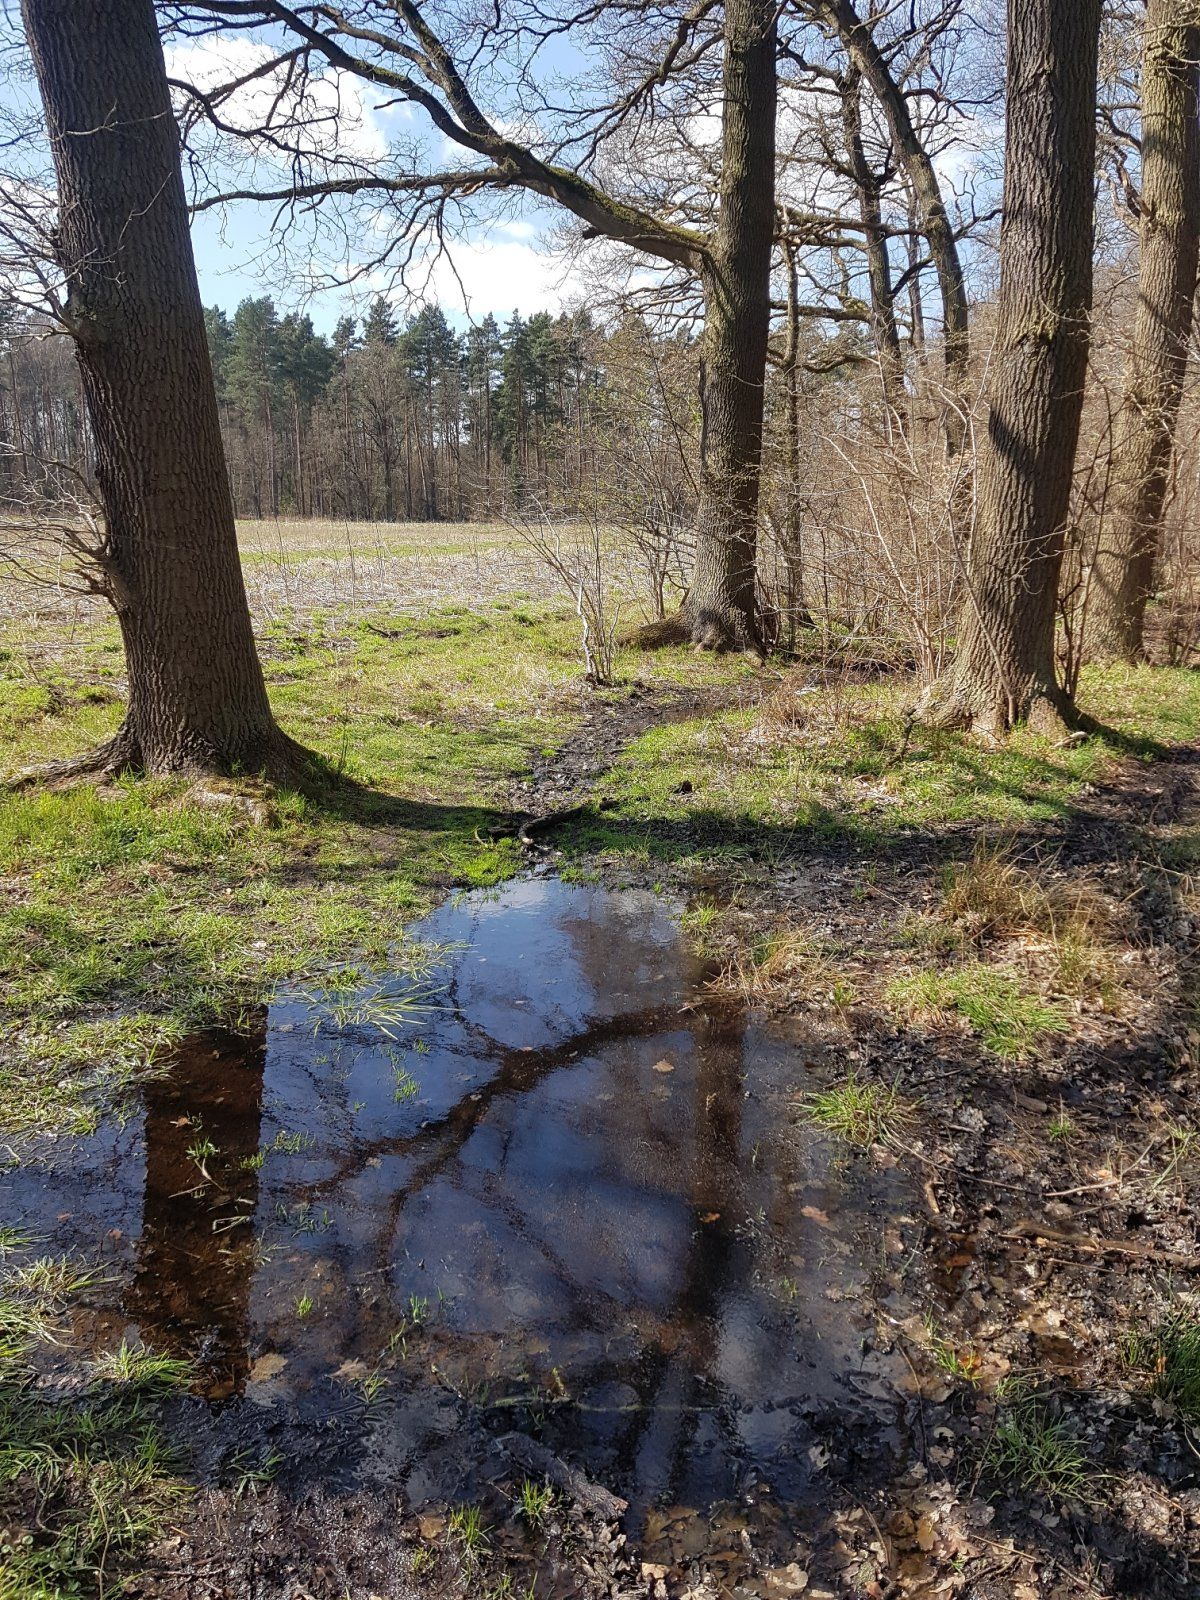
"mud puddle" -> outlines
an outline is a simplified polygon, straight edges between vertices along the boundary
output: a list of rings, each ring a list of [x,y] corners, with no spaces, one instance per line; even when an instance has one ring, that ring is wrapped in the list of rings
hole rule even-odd
[[[199,1478],[217,1482],[230,1461],[280,1456],[285,1474],[335,1490],[387,1484],[411,1510],[463,1503],[480,1490],[479,1435],[527,1439],[628,1502],[625,1524],[643,1559],[679,1569],[698,1559],[733,1581],[753,1544],[757,1560],[798,1560],[820,1535],[832,1488],[902,1474],[919,1455],[908,1361],[878,1330],[915,1312],[895,1253],[921,1229],[921,1200],[901,1171],[849,1153],[804,1124],[798,1098],[839,1067],[798,1034],[715,1000],[679,926],[680,907],[645,891],[615,891],[541,876],[456,899],[410,932],[428,949],[422,973],[323,996],[290,995],[272,1007],[253,1040],[212,1033],[191,1040],[128,1123],[2,1177],[2,1208],[55,1250],[105,1263],[105,1281],[87,1293],[73,1333],[83,1348],[114,1349],[125,1337],[193,1360],[196,1398],[182,1404]]]

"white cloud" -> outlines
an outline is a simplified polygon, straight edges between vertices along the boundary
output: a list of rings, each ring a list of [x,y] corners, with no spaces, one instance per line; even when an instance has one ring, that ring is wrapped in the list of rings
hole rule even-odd
[[[365,97],[365,85],[352,75],[332,70],[308,82],[306,106],[300,108],[296,95],[287,95],[276,105],[284,81],[282,68],[237,88],[219,108],[222,121],[237,131],[253,131],[272,113],[277,120],[300,110],[306,145],[312,155],[330,157],[337,155],[365,160],[379,160],[387,156],[389,145],[375,112]],[[168,44],[165,52],[168,75],[207,91],[217,90],[270,61],[275,52],[268,45],[232,36],[217,43],[196,42]]]
[[[468,242],[447,244],[447,253],[431,263],[427,293],[448,312],[462,311],[477,319],[490,312],[498,314],[518,311],[523,317],[540,310],[560,311],[566,301],[582,293],[582,282],[564,257],[530,242],[539,236],[531,223],[517,221],[479,226],[476,237]]]

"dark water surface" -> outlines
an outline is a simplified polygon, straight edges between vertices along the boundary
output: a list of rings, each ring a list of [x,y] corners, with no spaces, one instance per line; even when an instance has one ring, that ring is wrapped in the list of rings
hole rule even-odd
[[[673,905],[653,895],[533,878],[452,901],[411,932],[448,949],[429,982],[397,981],[396,992],[430,988],[429,1010],[407,1017],[370,995],[337,1011],[297,995],[273,1006],[256,1039],[201,1035],[146,1092],[139,1116],[1,1178],[4,1215],[34,1229],[50,1248],[106,1262],[108,1282],[92,1292],[76,1334],[101,1349],[129,1337],[194,1358],[198,1388],[216,1408],[283,1415],[305,1428],[351,1414],[363,1419],[355,1471],[401,1477],[411,1500],[456,1494],[471,1466],[453,1455],[464,1403],[497,1428],[526,1430],[628,1499],[651,1558],[674,1537],[721,1543],[721,1508],[754,1500],[799,1529],[828,1476],[901,1469],[908,1457],[904,1361],[877,1333],[889,1235],[916,1210],[902,1178],[814,1133],[798,1114],[798,1096],[837,1067],[783,1027],[768,1027],[708,995]],[[675,1528],[681,1507],[697,1517],[698,1534]],[[890,1312],[910,1312],[893,1287]]]

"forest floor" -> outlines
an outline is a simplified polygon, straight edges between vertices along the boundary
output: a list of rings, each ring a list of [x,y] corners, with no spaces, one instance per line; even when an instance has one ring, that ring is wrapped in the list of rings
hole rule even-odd
[[[832,641],[807,659],[757,672],[740,661],[666,652],[621,654],[615,687],[580,684],[576,619],[505,546],[442,553],[447,585],[478,559],[479,589],[453,596],[438,578],[401,609],[405,552],[367,609],[344,590],[346,562],[315,544],[312,595],[301,551],[255,600],[272,701],[288,731],[321,753],[339,779],[321,796],[131,780],[0,798],[0,1092],[6,1171],[0,1174],[0,1595],[111,1592],[119,1581],[145,1596],[368,1596],[433,1592],[1033,1597],[1195,1594],[1200,1585],[1200,1303],[1197,1192],[1200,676],[1162,667],[1091,672],[1082,703],[1105,734],[1058,745],[1025,733],[996,750],[947,734],[903,733],[911,679]],[[455,1298],[455,1251],[499,1226],[460,1207],[465,1162],[490,1171],[521,1143],[484,1076],[443,1109],[421,1075],[428,1045],[389,1057],[383,971],[405,970],[407,929],[420,917],[449,950],[483,938],[516,1006],[537,1006],[571,962],[588,967],[579,1037],[592,1040],[606,981],[620,994],[587,1050],[532,1034],[497,1057],[505,1107],[526,1101],[545,1121],[533,1188],[561,1139],[598,1117],[611,1147],[638,1142],[622,1084],[636,1070],[652,1121],[661,1097],[696,1086],[695,1147],[672,1112],[655,1160],[692,1173],[673,1201],[688,1217],[681,1299],[658,1318],[656,1285],[620,1305],[636,1327],[583,1356],[565,1333],[530,1340],[530,1287],[474,1269]],[[0,732],[13,770],[99,739],[120,716],[122,656],[103,619],[11,598],[0,647]],[[217,1103],[203,1128],[174,1087],[181,1041],[212,1042],[206,1060],[267,1029],[277,1071],[308,1110],[259,1146]],[[412,1201],[404,1250],[388,1241],[379,1270],[339,1209],[346,1193],[376,1209],[401,1151],[470,1133],[455,1202],[428,1236]],[[374,1154],[341,1189],[327,1187],[341,1137],[313,1098],[348,1038],[395,1077]],[[160,1222],[222,1285],[220,1315],[191,1280],[147,1302],[151,1120],[169,1150]],[[645,1208],[646,1174],[597,1187],[595,1207],[619,1203],[585,1269],[605,1285],[625,1230],[650,1259],[671,1240]],[[238,1203],[261,1218],[216,1255],[204,1206]],[[364,1281],[391,1284],[398,1318],[384,1347]],[[445,1262],[444,1320],[421,1292],[427,1257]],[[360,1309],[348,1324],[321,1295],[330,1272]],[[595,1415],[646,1417],[618,1449]],[[536,982],[505,966],[522,938],[540,963]],[[240,1355],[229,1357],[227,1301],[238,1278]],[[672,1437],[669,1471],[658,1432],[686,1413],[690,1431]],[[518,824],[564,812],[523,846]],[[479,991],[474,1038],[500,990]],[[179,1295],[193,1294],[212,1315],[199,1327]],[[288,1392],[287,1364],[321,1374]],[[223,1392],[196,1376],[237,1370]]]

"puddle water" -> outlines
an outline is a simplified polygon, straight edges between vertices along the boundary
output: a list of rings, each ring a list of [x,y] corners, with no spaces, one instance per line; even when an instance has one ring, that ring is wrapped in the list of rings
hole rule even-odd
[[[625,1497],[650,1560],[729,1544],[749,1503],[799,1533],[825,1482],[904,1467],[910,1447],[907,1364],[876,1337],[875,1302],[888,1295],[888,1235],[920,1223],[906,1180],[806,1129],[795,1103],[822,1064],[800,1037],[712,1001],[671,904],[651,895],[533,878],[450,902],[411,933],[448,949],[432,981],[431,1010],[407,1016],[379,1001],[317,1011],[301,996],[274,1005],[251,1042],[219,1033],[195,1038],[129,1122],[2,1179],[4,1210],[58,1248],[107,1262],[107,1280],[80,1315],[79,1336],[106,1348],[129,1336],[192,1358],[213,1409],[238,1414],[244,1432],[269,1413],[298,1429],[356,1418],[350,1454],[309,1444],[313,1472],[401,1483],[410,1502],[462,1498],[464,1404],[493,1431],[525,1431]],[[892,1289],[895,1316],[912,1311]]]

